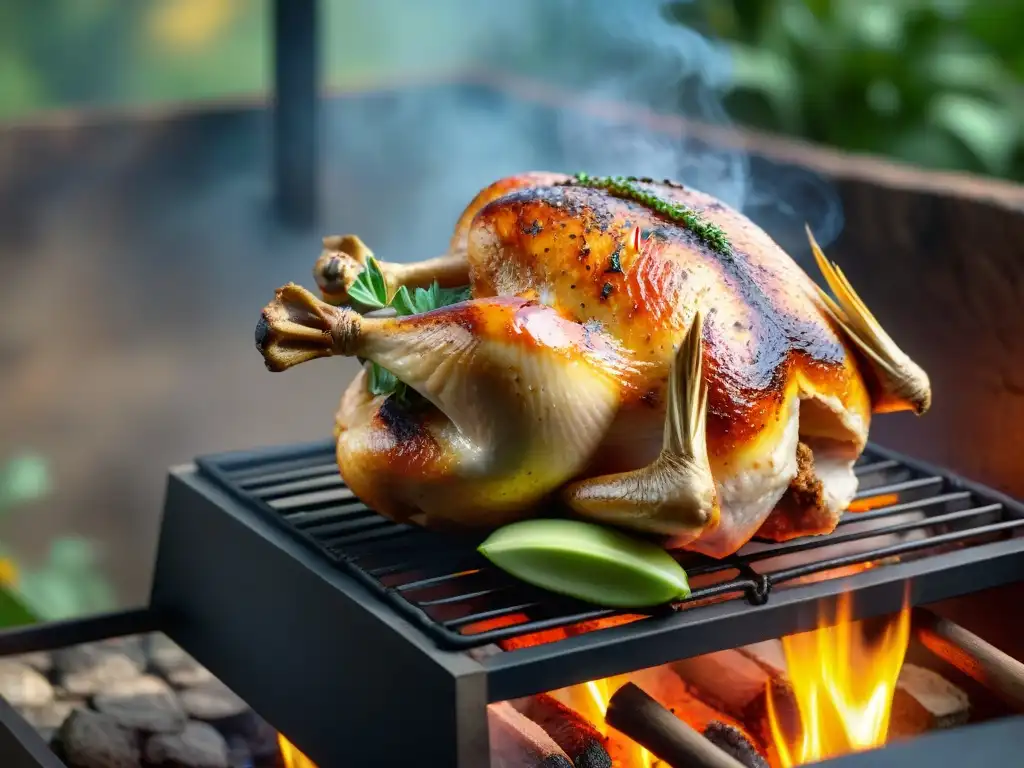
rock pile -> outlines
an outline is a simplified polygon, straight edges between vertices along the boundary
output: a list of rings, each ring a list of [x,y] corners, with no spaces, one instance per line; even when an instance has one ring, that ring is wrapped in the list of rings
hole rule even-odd
[[[276,731],[208,671],[164,635],[156,634],[84,644],[50,653],[38,653],[0,659],[0,694],[44,737],[70,768],[282,768]]]

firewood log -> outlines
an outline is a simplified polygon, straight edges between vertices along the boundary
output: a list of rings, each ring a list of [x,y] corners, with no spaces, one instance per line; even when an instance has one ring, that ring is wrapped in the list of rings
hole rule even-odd
[[[520,713],[508,701],[488,706],[488,728],[490,744],[490,768],[573,768],[572,762],[554,740],[538,725]]]
[[[888,738],[896,738],[916,735],[933,730],[956,727],[967,722],[970,714],[970,702],[967,694],[935,672],[912,664],[903,664],[894,694]]]
[[[767,698],[770,691],[776,711],[788,723],[798,723],[798,710],[791,686],[784,675],[773,673],[767,665],[762,665],[738,650],[729,650],[704,655],[676,662],[671,665],[674,672],[705,702],[739,722],[756,739],[760,746],[767,747],[772,741],[767,715]]]
[[[625,683],[611,698],[606,716],[609,725],[627,735],[673,768],[744,768],[743,764],[722,750],[668,710],[633,683]]]
[[[517,700],[512,703],[516,710],[542,728],[573,762],[575,768],[612,768],[612,762],[606,747],[606,739],[586,718],[550,695],[542,694]]]
[[[1024,711],[1024,664],[950,620],[942,618],[926,610],[918,608],[913,613],[913,630],[915,638],[932,653],[983,685],[1017,711]]]

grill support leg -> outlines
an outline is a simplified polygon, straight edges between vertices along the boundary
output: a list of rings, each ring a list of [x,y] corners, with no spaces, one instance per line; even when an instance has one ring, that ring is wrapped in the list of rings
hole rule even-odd
[[[275,210],[279,219],[284,225],[301,228],[311,227],[316,223],[318,210],[317,137],[319,82],[318,0],[273,0],[273,134]]]

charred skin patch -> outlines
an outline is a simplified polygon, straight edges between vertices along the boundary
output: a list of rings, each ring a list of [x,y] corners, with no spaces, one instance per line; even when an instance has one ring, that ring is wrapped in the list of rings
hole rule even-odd
[[[381,432],[388,449],[381,454],[386,460],[388,471],[401,478],[411,472],[422,473],[437,462],[442,453],[427,424],[427,419],[436,412],[430,404],[407,405],[393,397],[389,397],[382,402],[373,418],[372,427]]]

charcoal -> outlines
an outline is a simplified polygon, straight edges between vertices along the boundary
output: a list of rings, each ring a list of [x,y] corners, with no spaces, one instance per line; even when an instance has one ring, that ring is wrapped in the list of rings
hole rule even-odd
[[[769,768],[769,764],[756,748],[739,729],[718,721],[709,724],[702,735],[747,768]]]
[[[229,768],[229,750],[225,740],[211,725],[190,720],[180,733],[168,734],[157,734],[150,737],[146,743],[145,754],[147,764],[155,768]]]
[[[148,733],[172,733],[180,731],[184,726],[187,718],[172,690],[164,681],[152,676],[142,676],[133,679],[118,681],[93,698],[93,705],[96,710],[108,716],[123,727]]]
[[[140,676],[145,666],[145,659],[139,644],[119,640],[85,644],[57,651],[52,655],[59,685],[73,696],[90,696],[101,692],[112,684]]]
[[[112,719],[102,714],[83,709],[75,709],[54,736],[53,747],[69,768],[140,768],[140,754],[134,735],[120,726]]]
[[[0,695],[15,707],[25,707],[42,706],[52,701],[54,697],[53,687],[45,677],[34,669],[20,662],[5,660],[0,660]]]
[[[58,729],[76,708],[83,707],[84,703],[80,701],[52,701],[42,705],[26,707],[17,707],[18,711],[25,720],[38,731]]]
[[[186,688],[206,683],[214,680],[213,675],[179,646],[163,634],[155,634],[149,638],[148,647],[149,657],[152,667],[173,685],[179,688]]]

